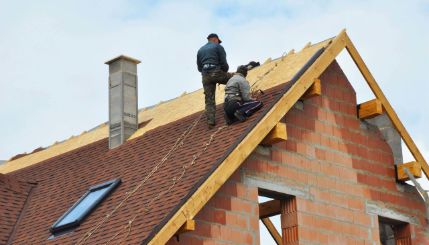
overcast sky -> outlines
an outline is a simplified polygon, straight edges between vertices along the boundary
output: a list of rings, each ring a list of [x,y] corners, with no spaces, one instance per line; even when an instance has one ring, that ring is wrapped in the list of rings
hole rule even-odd
[[[89,1],[85,0],[61,1],[0,1],[0,114],[1,118],[0,159],[8,159],[15,154],[32,150],[40,146],[46,146],[80,133],[106,121],[108,117],[107,68],[104,62],[120,54],[125,54],[141,60],[139,67],[139,107],[143,107],[176,97],[186,91],[192,91],[201,88],[200,75],[196,70],[195,59],[197,49],[204,44],[207,33],[216,32],[221,36],[232,68],[251,60],[263,61],[269,57],[277,57],[293,48],[299,51],[308,41],[317,42],[335,35],[343,28],[347,28],[349,34],[386,95],[426,158],[429,158],[429,121],[427,92],[429,88],[429,79],[427,73],[429,69],[429,1],[214,1]],[[357,91],[359,101],[374,98],[346,55],[341,55],[340,63]]]
[[[309,41],[316,42],[335,35],[343,28],[347,28],[349,34],[395,109],[422,151],[429,152],[429,115],[427,111],[429,104],[426,93],[429,89],[427,72],[429,68],[429,1],[214,1],[6,1],[0,0],[0,106],[1,124],[0,159],[8,159],[13,155],[62,140],[107,121],[107,85],[108,73],[105,61],[119,54],[125,54],[141,60],[139,67],[139,107],[145,107],[177,96],[186,91],[192,91],[201,88],[200,75],[195,68],[195,52],[203,44],[208,33],[215,32],[222,37],[231,67],[253,60],[263,61],[269,57],[277,57],[293,48],[299,50]],[[360,100],[372,98],[372,94],[365,87],[359,75],[346,57],[341,57],[340,61],[357,90]]]

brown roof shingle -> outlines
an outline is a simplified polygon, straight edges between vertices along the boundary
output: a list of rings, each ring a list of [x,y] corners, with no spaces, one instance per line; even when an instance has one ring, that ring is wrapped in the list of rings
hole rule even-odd
[[[19,219],[20,214],[23,209],[31,189],[32,185],[28,183],[15,180],[15,178],[10,177],[0,173],[0,240],[0,244],[7,244],[9,239],[13,235],[14,228]]]

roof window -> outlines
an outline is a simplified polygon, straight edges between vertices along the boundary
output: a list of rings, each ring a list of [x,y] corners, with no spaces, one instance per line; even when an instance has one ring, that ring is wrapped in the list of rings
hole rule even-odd
[[[105,198],[120,184],[121,180],[120,179],[116,179],[94,186],[90,187],[88,191],[63,215],[54,223],[50,229],[51,233],[55,235],[56,234],[62,232],[67,231],[80,225],[85,218],[96,208],[101,201]]]

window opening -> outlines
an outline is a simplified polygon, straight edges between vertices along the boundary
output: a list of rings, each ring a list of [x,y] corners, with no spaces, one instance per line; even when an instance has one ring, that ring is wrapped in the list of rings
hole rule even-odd
[[[262,190],[259,190],[259,195],[258,200],[259,204],[260,232],[260,240],[261,244],[268,244],[272,245],[285,244],[295,244],[298,240],[297,213],[296,202],[296,198],[290,195],[280,194]]]
[[[410,225],[407,223],[379,216],[378,220],[379,222],[379,231],[380,243],[383,245],[394,245],[398,244],[411,245],[411,236]]]

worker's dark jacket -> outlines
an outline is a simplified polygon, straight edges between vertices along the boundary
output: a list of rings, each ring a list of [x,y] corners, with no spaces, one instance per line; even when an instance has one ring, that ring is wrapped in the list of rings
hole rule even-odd
[[[214,42],[209,42],[203,46],[198,50],[197,57],[197,62],[198,70],[204,74],[206,72],[215,68],[219,68],[223,71],[226,72],[229,70],[229,66],[226,59],[226,54],[224,49],[220,44],[212,43]]]

